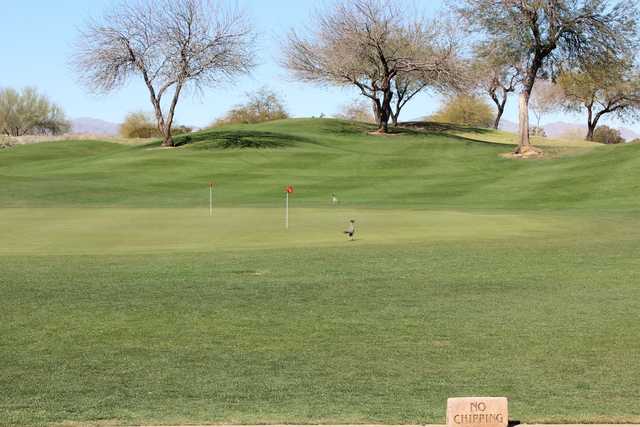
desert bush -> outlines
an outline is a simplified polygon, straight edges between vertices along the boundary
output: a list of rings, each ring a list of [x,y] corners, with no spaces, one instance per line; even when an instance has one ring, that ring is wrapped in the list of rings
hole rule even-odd
[[[151,113],[143,112],[134,112],[128,114],[120,127],[120,135],[125,138],[159,138],[163,136],[162,132],[158,128],[154,119]],[[192,129],[185,126],[174,126],[172,129],[172,134],[179,134],[190,133]]]
[[[51,102],[45,95],[39,94],[35,88],[28,87],[20,91],[10,88],[0,89],[0,132],[8,136],[17,137],[25,135],[58,135],[70,131],[70,123],[67,119],[61,107]]]
[[[605,144],[615,144],[624,143],[625,139],[621,135],[619,130],[611,128],[605,125],[596,128],[593,141]]]
[[[530,129],[530,135],[532,136],[536,136],[546,138],[547,136],[545,129],[543,127],[533,126]]]
[[[154,138],[161,137],[162,134],[156,125],[150,113],[142,112],[134,112],[128,114],[120,127],[120,136],[127,138]]]
[[[283,102],[277,94],[267,88],[262,88],[254,93],[246,93],[248,99],[246,103],[236,106],[219,119],[214,122],[213,126],[225,124],[242,124],[257,123],[275,120],[285,119],[289,117]]]
[[[343,105],[340,111],[336,116],[338,118],[351,121],[371,123],[375,123],[375,119],[372,110],[371,103],[363,99],[356,99],[349,103]]]
[[[495,113],[489,105],[481,99],[477,97],[468,95],[460,95],[446,99],[439,111],[429,118],[432,121],[447,123],[460,124],[469,126],[486,127],[492,127]]]

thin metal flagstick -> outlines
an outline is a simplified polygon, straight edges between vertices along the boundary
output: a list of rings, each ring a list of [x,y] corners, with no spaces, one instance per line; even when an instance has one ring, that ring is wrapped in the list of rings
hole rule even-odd
[[[211,218],[213,215],[213,182],[210,182],[209,185],[210,192],[209,205],[209,212]]]
[[[289,194],[293,193],[294,191],[293,186],[289,185],[288,185],[285,190],[285,228],[289,230]]]

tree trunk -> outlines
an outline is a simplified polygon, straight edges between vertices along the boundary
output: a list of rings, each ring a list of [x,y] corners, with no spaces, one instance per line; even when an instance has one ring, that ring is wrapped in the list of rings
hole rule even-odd
[[[501,118],[503,114],[507,99],[507,95],[508,94],[504,93],[504,97],[501,102],[498,96],[496,90],[492,89],[489,93],[491,98],[495,104],[497,109],[497,114],[496,118],[494,122],[494,129],[498,130],[500,124]]]
[[[162,128],[163,139],[162,146],[165,147],[173,147],[174,145],[174,140],[173,140],[171,127],[165,125],[163,129]]]
[[[398,125],[398,113],[395,113],[395,115],[392,111],[391,116],[393,127],[397,127]]]
[[[383,93],[383,99],[382,103],[380,107],[380,121],[381,126],[379,126],[378,132],[383,133],[388,133],[388,124],[390,119],[392,115],[392,111],[391,104],[393,97],[393,93],[390,89],[390,85],[389,87],[388,84]]]
[[[523,88],[520,95],[519,102],[519,142],[515,154],[525,155],[531,153],[539,152],[531,146],[530,139],[529,112],[529,103],[531,95],[536,79],[538,72],[542,66],[545,57],[551,52],[537,50],[524,80]]]
[[[380,103],[378,99],[372,100],[374,118],[379,129],[382,125],[382,121],[381,108]]]
[[[529,107],[530,92],[525,89],[521,92],[519,102],[519,144],[515,152],[518,154],[525,154],[533,150],[530,143],[529,126]]]
[[[173,141],[171,137],[171,131],[167,132],[164,118],[160,104],[160,102],[154,98],[152,98],[156,119],[157,128],[163,136],[163,141],[162,146],[166,147],[167,146],[173,146]]]
[[[376,121],[378,127],[377,132],[382,133],[388,133],[388,123],[391,115],[390,100],[388,102],[385,100],[381,103],[379,99],[373,100],[373,110]]]
[[[178,83],[176,87],[174,95],[167,115],[167,119],[163,129],[164,139],[162,146],[169,147],[174,147],[175,145],[174,141],[172,137],[172,131],[173,123],[175,115],[175,111],[182,88],[182,84]]]
[[[378,126],[378,132],[381,133],[388,133],[388,125],[390,117],[389,111],[387,109],[386,111],[384,107],[382,108],[381,109],[380,116],[380,120]]]
[[[404,97],[402,94],[395,94],[396,100],[396,106],[395,111],[390,106],[390,115],[392,120],[393,126],[393,127],[397,127],[398,126],[399,116],[402,109],[404,105],[402,101]]]
[[[504,107],[505,107],[504,103],[500,104],[502,105],[498,104],[498,109],[496,118],[494,124],[494,129],[498,130],[500,125],[501,119],[503,115],[504,111]]]
[[[594,139],[594,135],[597,124],[597,120],[593,120],[593,112],[592,107],[587,106],[588,116],[588,123],[587,121],[588,131],[586,137],[587,142],[588,141],[593,141]]]
[[[164,135],[162,146],[165,147],[173,147],[174,145],[174,141],[171,134],[171,130],[168,130],[168,132],[165,132]]]

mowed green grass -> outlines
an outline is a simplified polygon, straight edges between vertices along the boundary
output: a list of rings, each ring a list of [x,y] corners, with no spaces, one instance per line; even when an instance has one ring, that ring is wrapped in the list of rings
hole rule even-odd
[[[95,141],[41,144],[0,151],[0,425],[31,425],[253,423],[443,423],[447,396],[508,395],[512,419],[528,422],[639,422],[640,287],[639,226],[640,146],[562,148],[552,160],[514,161],[499,157],[508,147],[483,141],[504,140],[507,135],[472,129],[461,136],[412,132],[386,137],[367,136],[365,127],[331,120],[295,120],[229,128],[193,135],[190,143],[178,149],[164,150],[154,145],[120,145]],[[284,230],[283,188],[293,183],[290,230]],[[351,217],[358,221],[358,240],[348,243],[341,232]],[[217,181],[215,216],[208,216],[208,180]],[[333,191],[342,201],[336,208],[327,203]]]

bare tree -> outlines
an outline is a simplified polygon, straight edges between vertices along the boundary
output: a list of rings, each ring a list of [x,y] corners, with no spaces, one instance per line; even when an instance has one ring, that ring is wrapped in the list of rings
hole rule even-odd
[[[541,120],[544,115],[551,113],[561,108],[564,98],[564,94],[561,87],[551,81],[544,79],[538,79],[535,84],[531,95],[530,104],[530,108],[536,117],[536,128],[541,130]]]
[[[565,94],[565,107],[570,111],[587,111],[587,125],[588,129],[586,139],[592,142],[600,120],[604,115],[615,114],[618,118],[636,121],[640,119],[640,69],[630,61],[626,60],[616,63],[603,64],[599,63],[590,64],[577,70],[563,72],[558,79],[558,83],[562,87]]]
[[[516,91],[518,83],[521,81],[521,68],[508,62],[508,59],[502,57],[501,53],[492,48],[488,50],[483,46],[480,46],[476,52],[473,60],[470,66],[470,77],[475,83],[476,87],[476,91],[485,96],[488,95],[496,106],[497,111],[493,126],[495,129],[499,129],[500,123],[510,94]]]
[[[636,0],[610,1],[606,0],[463,0],[463,6],[458,8],[459,13],[469,24],[469,28],[483,32],[485,43],[494,47],[509,58],[511,64],[524,64],[520,96],[519,135],[519,144],[516,152],[522,155],[534,150],[531,146],[529,136],[529,100],[536,80],[540,75],[552,74],[563,64],[574,63],[595,58],[607,58],[624,56],[636,46],[638,9]]]
[[[409,80],[408,76],[418,76],[418,81],[431,82],[444,79],[452,74],[451,62],[455,56],[455,47],[440,35],[435,26],[413,16],[408,19],[392,1],[374,0],[351,0],[338,3],[332,9],[319,13],[315,19],[316,27],[306,36],[301,36],[294,30],[290,32],[284,47],[284,64],[294,76],[302,81],[325,85],[356,86],[362,94],[371,100],[379,131],[388,132],[388,123],[392,115],[392,102],[394,95],[394,86],[404,94],[400,104],[396,105],[396,115],[412,96],[415,87],[412,83],[405,86]]]
[[[252,48],[254,39],[246,17],[242,12],[217,5],[208,0],[135,0],[129,3],[124,3],[104,15],[103,19],[90,21],[79,35],[73,60],[78,73],[87,86],[98,92],[110,92],[120,87],[134,75],[142,78],[148,89],[159,131],[163,134],[163,146],[173,146],[172,128],[176,107],[183,91],[189,87],[198,90],[221,83],[239,75],[248,73],[254,64]]]

